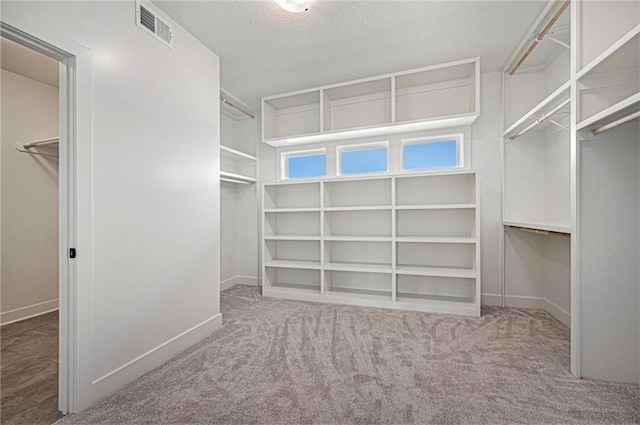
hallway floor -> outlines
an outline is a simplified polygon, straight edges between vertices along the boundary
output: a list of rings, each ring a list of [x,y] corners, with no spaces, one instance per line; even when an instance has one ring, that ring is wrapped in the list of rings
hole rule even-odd
[[[56,311],[0,327],[1,350],[0,357],[1,382],[0,419],[3,425],[27,424],[32,425],[50,425],[63,416],[58,410],[58,312]]]

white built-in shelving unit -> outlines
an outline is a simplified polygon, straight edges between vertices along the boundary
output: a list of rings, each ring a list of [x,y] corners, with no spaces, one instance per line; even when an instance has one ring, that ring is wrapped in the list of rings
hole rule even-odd
[[[574,305],[580,308],[576,320],[579,326],[571,342],[580,349],[577,358],[579,376],[640,384],[640,126],[638,116],[640,109],[640,2],[580,2],[576,11],[576,19],[580,24],[576,35],[579,41],[575,57],[577,73],[575,78],[576,126],[575,140],[577,162],[576,183],[576,237],[574,252],[576,260],[573,276],[578,291]]]
[[[480,238],[477,230],[479,213],[477,198],[476,174],[472,172],[437,173],[295,182],[283,182],[263,185],[263,295],[311,301],[330,302],[478,316],[480,312]]]
[[[435,66],[320,87],[302,91],[263,98],[262,103],[263,141],[273,146],[340,140],[371,135],[393,134],[403,132],[471,125],[479,114],[479,59],[475,58]]]
[[[522,40],[503,73],[503,110],[504,114],[503,149],[503,223],[504,227],[503,304],[507,306],[544,309],[567,325],[571,325],[571,129],[571,89],[570,70],[571,16],[570,5],[561,0],[549,3],[534,23],[528,37]]]
[[[220,281],[221,290],[239,284],[257,284],[258,264],[258,222],[259,210],[256,184],[257,172],[257,159],[255,154],[257,145],[257,123],[249,107],[225,91],[221,91],[221,136],[220,151],[221,215],[220,256],[221,264]]]

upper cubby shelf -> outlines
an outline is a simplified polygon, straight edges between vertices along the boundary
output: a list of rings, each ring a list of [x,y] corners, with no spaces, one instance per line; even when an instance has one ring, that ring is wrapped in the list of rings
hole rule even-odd
[[[640,97],[640,24],[636,26],[583,68],[577,75],[579,114],[577,128],[580,129],[610,120],[614,120],[621,111],[636,108]]]
[[[479,57],[460,61],[307,90],[262,98],[263,142],[275,146],[310,143],[368,136],[391,134],[410,131],[465,126],[471,125],[479,115]]]

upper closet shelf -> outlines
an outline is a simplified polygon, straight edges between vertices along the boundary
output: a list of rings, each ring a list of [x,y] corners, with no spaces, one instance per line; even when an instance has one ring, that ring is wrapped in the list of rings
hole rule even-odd
[[[536,223],[528,223],[508,221],[503,221],[504,226],[512,227],[522,229],[526,229],[534,231],[534,232],[543,234],[547,233],[569,235],[571,234],[571,226],[556,225]]]
[[[622,37],[577,73],[577,79],[579,80],[590,74],[606,73],[623,69],[634,68],[638,68],[639,43],[640,23]]]
[[[542,122],[549,120],[555,115],[559,115],[570,112],[570,88],[571,82],[567,81],[558,89],[530,110],[520,118],[512,125],[504,131],[503,136],[513,140],[513,136],[518,137]]]
[[[244,159],[252,161],[257,161],[257,158],[255,156],[239,151],[226,146],[220,146],[221,155],[233,160],[237,160]]]
[[[338,84],[286,94],[262,98],[263,141],[273,146],[282,146],[338,140],[369,136],[386,135],[411,131],[468,126],[472,124],[479,115],[479,57],[450,63]]]
[[[582,130],[588,128],[595,135],[631,121],[640,118],[640,92],[633,95],[615,104],[601,112],[596,114],[589,118],[577,124],[577,130]]]

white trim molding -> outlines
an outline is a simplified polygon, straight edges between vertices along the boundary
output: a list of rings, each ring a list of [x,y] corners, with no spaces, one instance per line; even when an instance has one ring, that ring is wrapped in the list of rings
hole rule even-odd
[[[35,317],[58,310],[58,299],[54,299],[47,301],[38,303],[4,312],[0,314],[0,326],[2,326]]]

